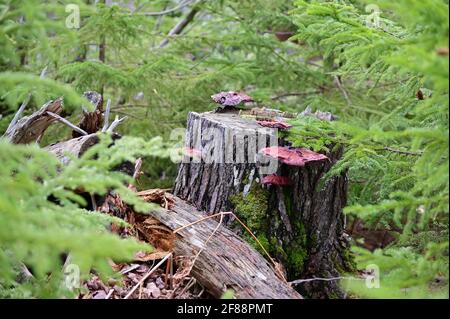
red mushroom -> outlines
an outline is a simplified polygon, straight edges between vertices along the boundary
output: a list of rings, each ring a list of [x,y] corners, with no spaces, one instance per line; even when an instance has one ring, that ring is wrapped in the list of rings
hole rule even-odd
[[[287,177],[274,174],[266,176],[262,179],[262,184],[269,184],[283,186],[290,185],[292,184],[291,180]]]
[[[202,152],[199,150],[193,148],[185,147],[183,149],[184,156],[185,155],[192,158],[201,158]]]
[[[290,125],[281,121],[275,120],[271,120],[273,121],[257,121],[258,124],[264,127],[274,128],[283,129],[288,129],[292,127],[292,125]]]
[[[328,159],[325,155],[303,148],[294,148],[274,146],[266,148],[260,150],[264,155],[279,159],[282,163],[293,166],[304,166],[307,162],[319,161],[323,160]]]

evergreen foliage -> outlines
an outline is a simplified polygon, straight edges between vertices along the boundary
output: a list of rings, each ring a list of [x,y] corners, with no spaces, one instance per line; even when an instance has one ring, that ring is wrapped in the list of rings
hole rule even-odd
[[[151,250],[151,247],[130,239],[121,239],[106,230],[111,223],[125,225],[122,220],[98,212],[90,211],[80,208],[87,205],[85,198],[81,197],[80,190],[86,193],[104,195],[109,191],[114,191],[137,211],[144,212],[149,209],[149,204],[143,202],[124,184],[132,181],[130,176],[111,170],[125,160],[134,160],[137,156],[150,155],[161,155],[161,139],[155,139],[148,142],[135,138],[122,138],[109,147],[111,140],[109,136],[104,136],[99,144],[92,147],[80,158],[72,158],[67,166],[62,166],[54,156],[36,146],[12,145],[3,140],[0,141],[0,159],[2,163],[0,170],[0,228],[0,289],[1,295],[11,297],[48,297],[69,296],[76,292],[68,290],[61,282],[64,272],[62,254],[70,254],[70,263],[77,265],[80,271],[81,279],[86,279],[91,269],[104,276],[113,274],[108,260],[122,261],[131,259],[138,250]],[[28,282],[17,282],[19,267],[22,262],[31,270],[34,278]]]
[[[292,11],[295,22],[299,27],[296,37],[330,62],[321,72],[329,76],[329,82],[339,78],[348,97],[339,104],[333,98],[321,102],[339,107],[340,122],[324,123],[312,120],[298,120],[292,138],[296,143],[320,149],[328,145],[345,145],[344,157],[329,175],[348,169],[352,188],[349,206],[345,209],[346,213],[355,215],[376,227],[400,230],[400,243],[430,231],[437,233],[448,230],[448,169],[448,54],[441,55],[439,49],[448,48],[448,5],[443,1],[425,1],[377,1],[378,8],[387,14],[380,17],[379,25],[368,25],[369,16],[361,5],[339,2],[297,1],[297,9]],[[381,289],[365,289],[351,281],[351,286],[364,296],[383,297],[413,297],[448,296],[448,240],[444,232],[439,243],[434,240],[424,247],[392,247],[371,254],[358,249],[360,265],[377,264],[381,271]],[[435,279],[441,283],[441,290],[429,287]],[[308,142],[312,137],[316,138],[313,143]]]
[[[196,1],[166,14],[147,16],[144,12],[159,12],[178,6],[176,0],[135,0],[133,6],[108,5],[108,1],[70,0],[0,0],[0,131],[4,131],[21,102],[31,93],[31,100],[26,112],[30,113],[50,99],[64,96],[66,118],[76,121],[83,106],[90,104],[79,96],[85,90],[97,90],[112,100],[112,113],[130,116],[119,128],[120,133],[150,139],[158,135],[168,141],[172,129],[184,126],[188,111],[204,111],[214,109],[209,95],[225,90],[244,90],[256,99],[260,105],[297,112],[309,107],[339,115],[339,121],[326,122],[307,117],[293,120],[294,127],[287,136],[294,144],[318,150],[341,145],[345,148],[344,157],[325,179],[346,169],[349,174],[348,218],[361,218],[368,227],[399,232],[399,238],[388,248],[370,252],[355,247],[359,267],[377,263],[382,273],[381,289],[368,289],[359,281],[345,282],[346,287],[357,297],[448,297],[448,220],[448,3],[444,0],[407,1],[367,0],[302,1],[242,0]],[[125,258],[143,247],[101,232],[110,219],[91,212],[81,214],[73,188],[82,187],[92,192],[102,193],[111,188],[116,189],[132,204],[141,207],[123,185],[124,177],[118,173],[107,173],[113,164],[140,149],[136,140],[121,139],[111,148],[99,146],[94,149],[105,161],[91,160],[91,152],[57,173],[59,166],[55,159],[35,146],[14,146],[1,141],[0,195],[1,219],[0,281],[2,295],[13,295],[9,289],[19,287],[23,296],[60,296],[68,293],[53,289],[61,266],[57,254],[70,251],[83,266],[84,275],[91,268],[106,270],[106,258]],[[168,159],[149,157],[142,167],[146,173],[140,181],[142,187],[153,186],[171,187],[177,166]],[[17,284],[13,270],[20,260],[35,268],[40,280],[51,272],[55,282],[51,289],[45,284],[30,287]],[[67,4],[79,4],[81,16],[80,29],[70,29],[65,26]],[[195,6],[200,10],[181,34],[168,37],[168,33]],[[67,136],[68,129],[53,124],[41,142],[43,146]],[[159,139],[151,148],[144,147],[147,156],[163,156]],[[59,197],[58,205],[46,200],[49,195]],[[95,247],[84,248],[95,236]],[[292,36],[288,41],[279,41],[282,35]],[[168,45],[159,47],[163,39],[169,39]],[[374,8],[380,9],[379,20],[374,12]],[[44,68],[45,78],[38,77]]]

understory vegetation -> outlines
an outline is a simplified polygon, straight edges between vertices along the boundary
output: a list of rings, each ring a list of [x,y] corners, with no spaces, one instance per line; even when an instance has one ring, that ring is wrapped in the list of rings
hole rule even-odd
[[[74,263],[79,264],[82,278],[86,278],[92,269],[103,276],[114,276],[108,259],[128,261],[137,251],[152,250],[150,246],[111,234],[106,227],[121,220],[80,208],[87,204],[77,193],[77,188],[100,195],[113,190],[139,212],[149,208],[126,185],[131,177],[110,170],[119,163],[145,157],[137,185],[141,190],[152,187],[171,188],[176,177],[177,165],[168,156],[168,148],[176,143],[172,130],[185,127],[188,111],[202,112],[215,109],[211,95],[221,91],[242,91],[252,96],[258,105],[293,112],[301,112],[307,108],[333,113],[339,120],[329,122],[307,117],[293,119],[287,137],[294,145],[320,151],[341,146],[345,149],[343,157],[324,178],[323,182],[342,171],[348,171],[349,191],[345,209],[347,228],[352,236],[352,250],[358,270],[374,264],[379,270],[380,288],[370,290],[361,280],[343,280],[342,284],[352,298],[448,298],[449,130],[448,79],[448,0],[347,0],[343,1],[201,0],[135,0],[113,5],[110,1],[73,0],[0,0],[0,133],[4,133],[22,102],[29,99],[25,114],[29,115],[50,100],[64,96],[64,117],[75,124],[89,104],[81,95],[86,91],[97,91],[111,101],[111,114],[128,117],[116,130],[124,137],[109,147],[112,139],[105,133],[100,143],[65,166],[38,145],[14,145],[0,138],[0,297],[73,297],[77,292],[64,289],[60,283],[64,274],[62,254],[70,254]],[[40,142],[41,147],[68,137],[71,129],[62,125],[51,125]],[[23,264],[31,268],[37,280],[32,282],[17,280]],[[366,241],[382,231],[393,239],[368,248]],[[181,33],[168,35],[182,19],[188,19]],[[80,9],[80,27],[70,27],[77,17],[72,5]],[[354,233],[354,225],[363,225],[364,232]],[[267,238],[263,246],[271,245]]]

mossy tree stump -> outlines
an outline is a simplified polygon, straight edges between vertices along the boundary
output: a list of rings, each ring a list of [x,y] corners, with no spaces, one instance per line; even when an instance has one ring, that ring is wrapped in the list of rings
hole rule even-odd
[[[277,129],[261,127],[255,119],[241,116],[237,112],[215,113],[210,112],[201,114],[192,112],[188,117],[185,145],[186,154],[180,164],[174,190],[174,194],[188,201],[209,215],[222,211],[234,211],[250,228],[273,257],[284,265],[288,280],[317,277],[324,278],[336,277],[351,267],[348,258],[347,243],[344,233],[344,216],[342,210],[346,202],[347,181],[346,172],[327,180],[324,184],[321,178],[341,156],[342,149],[326,154],[329,160],[308,163],[302,167],[283,164],[276,159],[261,154],[261,149],[273,146],[286,146],[287,142],[279,136]],[[313,298],[343,297],[338,281],[317,281],[304,282],[297,288],[305,296]],[[289,178],[290,185],[265,185],[261,183],[263,177],[271,174],[275,174]],[[250,237],[231,220],[227,220],[227,225],[251,241]]]

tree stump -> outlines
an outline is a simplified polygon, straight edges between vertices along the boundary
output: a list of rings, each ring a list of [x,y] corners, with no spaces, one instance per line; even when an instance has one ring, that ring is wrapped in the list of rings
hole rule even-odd
[[[288,280],[317,277],[324,278],[336,277],[351,268],[344,228],[345,219],[342,210],[346,202],[347,184],[346,171],[323,182],[321,178],[341,156],[343,149],[338,149],[326,154],[328,160],[307,163],[303,166],[288,165],[275,158],[261,154],[262,149],[275,146],[288,146],[289,143],[282,138],[277,129],[262,127],[255,119],[242,116],[236,112],[216,113],[200,113],[191,112],[188,116],[185,144],[185,155],[180,165],[173,193],[209,214],[231,210],[243,220],[273,257],[284,265]],[[337,281],[317,281],[305,282],[297,287],[303,296],[313,298],[338,298],[344,296]],[[289,183],[278,183],[279,185],[267,185],[262,183],[264,177],[273,174],[281,175]],[[250,237],[232,221],[228,220],[226,224],[244,237]]]

